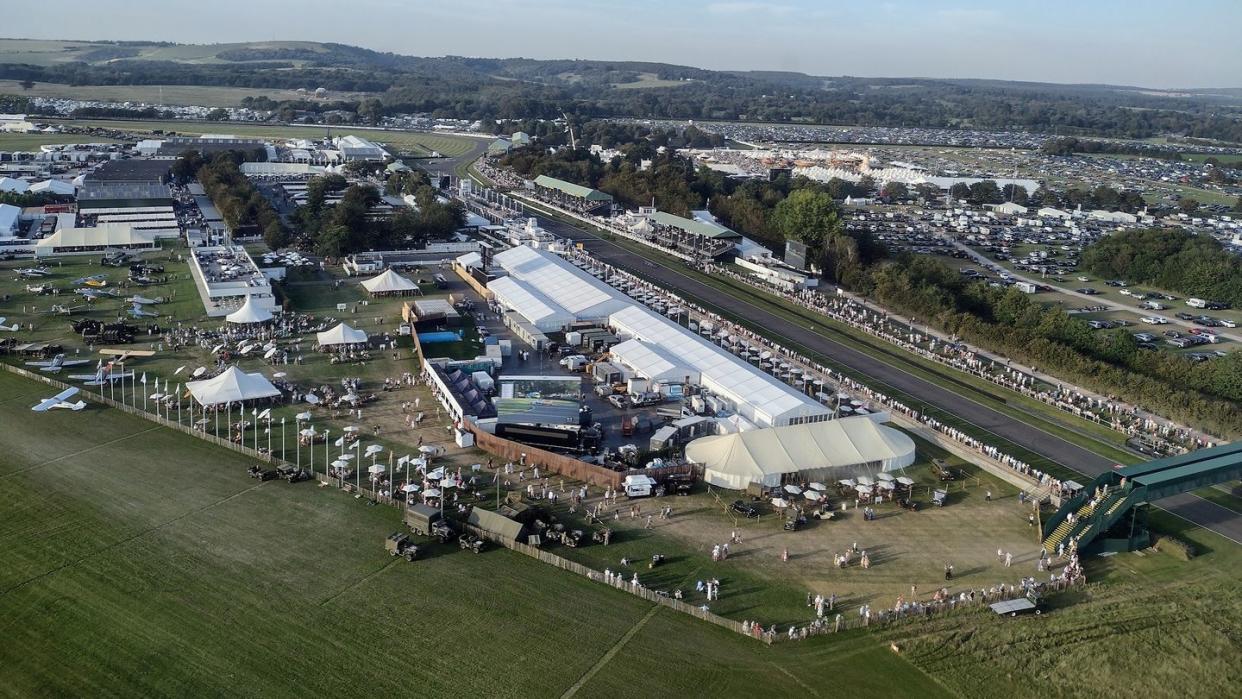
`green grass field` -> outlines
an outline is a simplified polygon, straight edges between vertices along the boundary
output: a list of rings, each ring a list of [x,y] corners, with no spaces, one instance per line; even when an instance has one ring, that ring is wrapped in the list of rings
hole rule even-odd
[[[698,695],[744,696],[756,685],[787,695],[822,677],[845,678],[888,696],[945,696],[935,683],[865,633],[771,648],[498,548],[476,556],[438,545],[413,565],[382,552],[383,536],[401,527],[397,510],[354,499],[338,491],[275,481],[260,484],[244,476],[245,458],[95,404],[83,413],[32,414],[26,407],[47,392],[38,384],[0,372],[0,447],[0,483],[0,632],[0,683],[6,696],[94,694],[209,695],[243,692],[268,695],[411,693],[427,696],[556,696],[574,687],[583,696],[649,695],[671,688]]]
[[[153,104],[214,106],[225,107],[240,106],[244,97],[267,97],[276,101],[287,100],[312,99],[313,96],[290,89],[244,88],[236,87],[177,85],[71,85],[52,83],[37,83],[30,89],[23,88],[15,80],[0,80],[0,93],[24,96],[90,100],[144,102]],[[334,92],[323,98],[331,100],[356,100],[370,93]]]
[[[330,131],[333,136],[355,135],[390,146],[397,151],[409,151],[418,156],[428,156],[433,150],[448,158],[466,153],[474,146],[472,138],[434,133],[401,131],[382,131],[370,129],[355,129],[348,126],[309,126],[305,127],[232,123],[212,123],[177,121],[121,121],[99,120],[69,120],[61,123],[146,133],[157,130],[188,135],[199,135],[205,133],[226,133],[239,136],[276,139],[299,138],[318,138]]]
[[[15,133],[0,133],[0,151],[37,151],[41,145],[49,145],[75,143],[108,143],[115,142],[113,139],[72,134],[37,134]]]

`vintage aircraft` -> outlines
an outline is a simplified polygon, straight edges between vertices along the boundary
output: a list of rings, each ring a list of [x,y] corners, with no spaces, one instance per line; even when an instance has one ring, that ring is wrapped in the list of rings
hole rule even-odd
[[[57,373],[63,368],[82,365],[91,363],[92,360],[86,359],[79,359],[67,360],[62,352],[49,360],[34,361],[26,362],[26,366],[39,367],[40,371],[52,373]]]
[[[11,326],[6,326],[5,323],[7,319],[6,317],[0,317],[0,330],[12,332],[16,332],[20,330],[20,323],[15,323]]]
[[[60,304],[53,304],[49,309],[42,312],[45,315],[71,315],[76,312],[86,309],[88,306],[80,305],[72,306]]]
[[[114,370],[111,363],[101,366],[94,374],[88,374],[70,375],[69,378],[75,380],[84,381],[85,385],[94,386],[102,385],[124,379],[133,377],[134,373],[131,371],[120,371]]]
[[[40,284],[36,285],[30,284],[25,287],[26,291],[38,295],[50,294],[54,291],[54,287],[48,284]]]
[[[51,271],[44,267],[36,267],[34,268],[25,268],[16,270],[18,274],[21,278],[39,278],[49,276]]]
[[[75,387],[66,390],[50,398],[44,400],[32,407],[32,411],[39,412],[45,412],[51,409],[67,409],[77,411],[82,410],[86,405],[85,401],[79,399],[76,403],[68,403],[68,399],[79,393],[79,389]]]
[[[137,295],[135,295],[126,300],[137,305],[153,305],[162,303],[164,299],[152,299]]]
[[[130,316],[137,319],[146,318],[152,318],[159,317],[158,313],[151,311],[146,311],[143,306],[135,302],[128,312]]]
[[[76,285],[84,285],[94,287],[103,287],[107,285],[107,279],[105,275],[93,275],[76,279],[73,283]]]
[[[106,356],[113,357],[109,361],[113,363],[123,363],[130,359],[150,357],[156,355],[155,351],[148,350],[101,348],[98,353]]]

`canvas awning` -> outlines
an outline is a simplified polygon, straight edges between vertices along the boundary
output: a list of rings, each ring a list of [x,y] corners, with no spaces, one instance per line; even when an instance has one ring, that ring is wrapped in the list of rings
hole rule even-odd
[[[327,331],[316,333],[317,345],[326,346],[357,344],[367,343],[368,338],[367,332],[353,328],[342,322]]]
[[[236,311],[227,315],[225,319],[228,323],[243,324],[262,323],[272,320],[273,317],[271,313],[265,309],[259,308],[253,301],[253,296],[247,295],[245,301],[241,307]]]
[[[252,374],[244,372],[234,365],[218,376],[201,381],[187,382],[186,387],[201,405],[213,405],[279,396],[281,392],[263,375],[256,373]]]

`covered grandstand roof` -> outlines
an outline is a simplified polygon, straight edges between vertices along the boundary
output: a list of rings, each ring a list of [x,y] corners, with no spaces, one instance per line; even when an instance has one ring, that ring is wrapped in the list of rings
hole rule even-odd
[[[657,210],[652,216],[652,220],[657,224],[680,229],[692,234],[710,238],[742,238],[739,233],[718,224],[689,219]]]
[[[780,485],[783,475],[797,473],[809,478],[831,477],[831,468],[846,471],[892,471],[914,463],[916,449],[913,440],[902,432],[879,424],[869,417],[861,416],[828,421],[753,430],[701,438],[688,443],[685,452],[687,460],[704,466],[704,480],[710,484],[731,489],[744,489],[752,482],[770,486]]]
[[[574,315],[531,286],[512,277],[501,277],[488,282],[488,290],[492,292],[499,303],[518,312],[541,331],[557,330],[576,320]]]
[[[576,316],[577,320],[605,318],[613,312],[631,304],[628,298],[603,282],[586,274],[556,254],[524,246],[518,246],[494,255],[494,262],[507,271],[509,275],[541,293],[557,305]]]
[[[568,196],[593,201],[605,202],[613,200],[613,196],[599,190],[587,187],[544,175],[540,175],[534,181],[536,186],[559,191]]]
[[[669,356],[675,356],[680,363],[697,372],[703,386],[733,402],[743,417],[762,426],[787,424],[802,418],[825,416],[829,411],[813,399],[708,341],[644,307],[631,305],[609,316],[609,322],[617,331],[619,336],[637,338],[647,344],[661,348]]]

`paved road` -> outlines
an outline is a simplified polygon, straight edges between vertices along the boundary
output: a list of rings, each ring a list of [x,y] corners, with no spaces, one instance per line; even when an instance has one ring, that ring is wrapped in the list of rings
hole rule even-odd
[[[713,304],[796,344],[831,358],[855,371],[882,382],[918,399],[952,413],[977,426],[1073,470],[1093,477],[1112,468],[1113,462],[1045,431],[1002,413],[944,386],[933,383],[831,339],[824,331],[791,322],[747,301],[723,294],[717,290],[682,274],[679,269],[650,261],[593,234],[534,212],[544,227],[556,235],[582,242],[588,251],[603,262],[625,269],[668,289],[701,299],[710,299]],[[1242,515],[1190,493],[1161,500],[1161,507],[1193,523],[1212,530],[1242,544]]]

